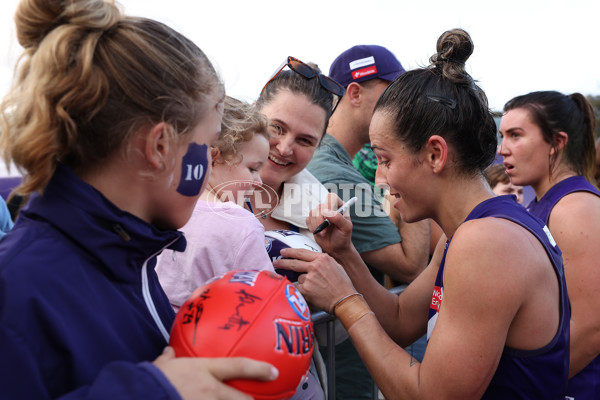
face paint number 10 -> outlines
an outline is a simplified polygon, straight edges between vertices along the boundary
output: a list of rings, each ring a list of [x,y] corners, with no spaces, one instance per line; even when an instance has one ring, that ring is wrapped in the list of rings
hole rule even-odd
[[[185,179],[187,181],[196,180],[200,180],[203,178],[204,174],[204,166],[199,164],[193,165],[187,164],[187,173]]]
[[[208,167],[208,146],[205,144],[200,145],[195,143],[191,143],[188,148],[187,152],[182,159],[181,170],[181,175],[177,191],[184,196],[197,196],[201,191]]]

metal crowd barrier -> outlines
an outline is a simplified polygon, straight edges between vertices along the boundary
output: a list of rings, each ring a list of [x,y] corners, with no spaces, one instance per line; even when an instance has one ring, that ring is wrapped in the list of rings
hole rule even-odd
[[[314,327],[321,324],[326,324],[327,340],[327,361],[326,365],[327,383],[327,390],[326,399],[336,400],[335,385],[335,325],[336,317],[324,311],[318,311],[311,314]],[[406,284],[389,289],[389,291],[398,295],[408,286]],[[379,395],[379,391],[375,383],[374,385],[372,399],[377,400]]]

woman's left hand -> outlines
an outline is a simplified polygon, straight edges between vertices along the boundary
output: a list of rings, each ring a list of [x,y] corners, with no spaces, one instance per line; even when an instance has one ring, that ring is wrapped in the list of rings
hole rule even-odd
[[[341,265],[336,262],[332,257],[325,253],[320,253],[298,248],[287,248],[280,251],[285,258],[273,261],[273,267],[291,270],[300,273],[297,286],[300,291],[307,301],[317,307],[330,313],[333,313],[333,307],[338,301],[349,294],[356,292],[350,279]]]

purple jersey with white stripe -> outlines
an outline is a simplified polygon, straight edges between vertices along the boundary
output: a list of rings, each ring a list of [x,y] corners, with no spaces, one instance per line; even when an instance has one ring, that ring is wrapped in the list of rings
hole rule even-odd
[[[573,176],[559,182],[549,189],[547,193],[538,201],[534,198],[527,207],[527,210],[542,220],[547,225],[549,218],[552,209],[563,197],[571,193],[582,191],[589,192],[600,196],[600,191],[594,186],[583,176]]]
[[[534,200],[528,205],[527,209],[534,215],[540,218],[547,224],[553,207],[566,195],[574,192],[585,191],[600,196],[600,191],[582,176],[573,176],[562,181],[553,186],[539,201]],[[583,400],[595,400],[600,399],[600,356],[597,357],[580,372],[569,380],[566,399]]]
[[[521,350],[505,347],[495,373],[482,399],[563,399],[567,384],[569,361],[569,329],[570,311],[560,250],[556,246],[547,229],[541,221],[529,213],[517,202],[514,194],[490,198],[476,206],[464,221],[489,217],[493,217],[507,219],[522,226],[535,236],[544,247],[556,273],[560,288],[560,319],[558,331],[553,339],[544,347],[534,350]],[[446,254],[451,242],[451,238],[447,243],[437,276],[429,312],[428,338],[431,336],[443,297],[443,276]]]

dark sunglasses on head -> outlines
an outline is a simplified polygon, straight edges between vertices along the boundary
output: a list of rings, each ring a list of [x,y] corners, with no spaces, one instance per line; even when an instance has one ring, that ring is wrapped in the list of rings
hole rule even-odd
[[[277,77],[286,66],[298,74],[307,79],[311,79],[317,77],[322,87],[331,93],[342,98],[346,90],[338,83],[334,80],[322,74],[303,62],[293,57],[288,56],[286,61],[278,68],[262,89],[261,94],[265,90],[268,85]]]

